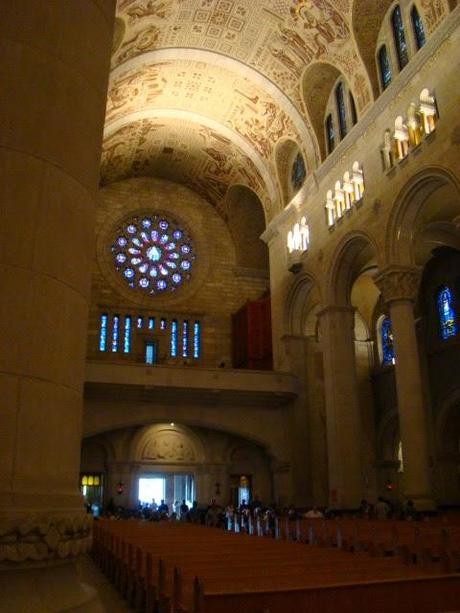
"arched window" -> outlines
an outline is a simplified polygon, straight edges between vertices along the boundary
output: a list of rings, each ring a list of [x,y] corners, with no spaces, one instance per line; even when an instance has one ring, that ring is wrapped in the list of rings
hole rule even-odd
[[[399,69],[401,70],[405,67],[409,60],[408,51],[401,11],[398,4],[392,12],[391,20],[395,45],[398,59]]]
[[[291,173],[291,179],[292,187],[296,190],[300,189],[304,181],[306,176],[306,172],[305,165],[302,154],[299,152],[296,156],[293,163]]]
[[[357,114],[356,107],[353,95],[351,91],[349,93],[350,111],[352,123],[353,126],[357,124],[358,119]]]
[[[454,305],[453,295],[449,287],[443,286],[438,290],[436,298],[440,331],[442,340],[446,340],[451,337],[455,336],[457,333],[457,320]]]
[[[391,68],[386,45],[382,45],[379,50],[378,55],[378,59],[380,75],[382,87],[385,90],[391,82],[392,78]]]
[[[397,458],[399,462],[399,467],[397,471],[399,473],[403,473],[404,471],[404,465],[403,456],[402,443],[403,442],[399,441],[397,449]]]
[[[416,42],[417,50],[421,49],[425,44],[426,40],[424,29],[423,22],[415,5],[412,8],[410,13],[414,37]]]
[[[395,362],[393,339],[393,336],[390,317],[385,315],[380,321],[380,339],[379,339],[381,350],[381,362],[383,366],[396,363]]]
[[[346,110],[344,97],[343,86],[342,82],[339,82],[336,87],[335,92],[336,101],[337,105],[337,109],[339,124],[339,129],[341,140],[345,137],[347,133]]]
[[[333,119],[332,114],[329,114],[326,119],[326,124],[325,124],[327,144],[327,150],[329,154],[334,150],[335,146],[335,136]]]

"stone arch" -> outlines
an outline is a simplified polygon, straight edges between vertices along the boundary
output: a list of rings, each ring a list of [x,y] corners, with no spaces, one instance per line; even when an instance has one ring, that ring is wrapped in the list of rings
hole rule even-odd
[[[264,216],[264,208],[259,198],[255,192],[246,186],[237,184],[230,187],[227,192],[226,199],[226,216],[235,247],[236,259],[236,265],[240,267],[258,269],[268,272],[269,264],[268,257],[268,246],[259,238],[265,229],[266,220]]]
[[[327,154],[325,141],[324,118],[326,108],[332,88],[334,84],[342,73],[332,64],[325,62],[316,62],[309,65],[305,70],[302,77],[302,97],[313,127],[322,160],[326,158]]]
[[[157,463],[180,464],[199,463],[205,461],[206,453],[202,441],[195,431],[183,425],[173,425],[166,423],[146,426],[136,433],[131,442],[130,457],[137,461],[149,461]]]
[[[294,189],[290,181],[290,172],[294,161],[297,154],[301,154],[304,161],[306,173],[308,170],[308,164],[305,156],[297,142],[289,138],[281,138],[276,144],[274,150],[274,160],[277,176],[279,189],[281,197],[282,209],[287,205],[298,190]]]
[[[354,232],[345,236],[336,248],[331,260],[331,264],[328,272],[326,276],[326,288],[325,293],[328,304],[347,306],[351,305],[351,291],[354,283],[358,276],[364,273],[371,274],[375,274],[377,267],[377,247],[374,241],[370,236],[363,232]]]
[[[284,325],[287,334],[303,336],[306,332],[316,335],[316,315],[314,315],[322,301],[318,284],[315,278],[309,273],[305,273],[294,280],[288,292],[287,297],[285,302]]]
[[[98,472],[104,472],[105,469],[108,462],[115,460],[115,451],[110,441],[103,436],[103,435],[83,439],[81,445],[81,459],[80,463],[82,470]]]
[[[402,189],[394,202],[386,233],[386,245],[385,252],[388,263],[410,266],[417,263],[417,249],[421,255],[423,232],[429,227],[434,228],[433,224],[437,224],[438,232],[442,226],[445,233],[447,223],[450,228],[450,233],[457,236],[458,232],[453,221],[460,213],[460,184],[457,178],[447,169],[440,167],[432,167],[423,170],[415,175]]]
[[[372,89],[375,98],[379,97],[379,78],[377,72],[377,67],[375,58],[377,50],[377,43],[383,20],[389,8],[394,0],[368,1],[370,0],[355,0],[353,4],[352,15],[353,32],[360,55],[368,74]]]

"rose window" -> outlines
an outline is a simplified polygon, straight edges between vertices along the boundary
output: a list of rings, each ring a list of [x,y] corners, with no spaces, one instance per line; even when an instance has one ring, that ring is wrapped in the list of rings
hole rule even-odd
[[[148,215],[150,216],[134,217],[125,222],[117,229],[114,243],[111,248],[114,265],[129,287],[139,289],[149,294],[156,294],[175,290],[182,284],[190,279],[193,262],[195,258],[193,247],[190,238],[184,230],[171,220],[159,215]]]

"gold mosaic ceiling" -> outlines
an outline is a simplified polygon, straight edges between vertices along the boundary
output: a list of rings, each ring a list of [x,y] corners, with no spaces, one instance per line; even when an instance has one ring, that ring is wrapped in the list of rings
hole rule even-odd
[[[102,166],[102,181],[107,182],[135,175],[155,175],[188,184],[224,212],[226,190],[233,184],[246,185],[257,193],[269,218],[279,210],[280,195],[275,166],[275,145],[288,139],[295,141],[303,153],[308,169],[314,169],[320,162],[318,144],[303,97],[302,77],[308,66],[318,62],[332,65],[345,76],[354,92],[359,115],[372,103],[372,87],[353,34],[352,23],[353,0],[119,0],[108,99]],[[444,0],[422,0],[423,5],[444,5]],[[366,0],[366,6],[389,3]]]

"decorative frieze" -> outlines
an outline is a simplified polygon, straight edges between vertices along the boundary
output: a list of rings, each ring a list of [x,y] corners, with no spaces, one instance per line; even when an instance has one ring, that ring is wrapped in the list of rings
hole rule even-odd
[[[405,120],[401,114],[395,119],[394,130],[386,129],[384,136],[384,141],[381,151],[384,170],[389,171],[393,168],[400,162],[407,158],[410,152],[419,146],[426,137],[435,131],[438,118],[438,112],[435,97],[426,87],[421,92],[417,103],[413,102],[408,106]]]
[[[362,200],[365,188],[363,171],[360,163],[356,161],[353,165],[351,173],[348,171],[344,173],[342,181],[338,180],[335,185],[334,189],[327,192],[325,207],[328,227],[332,228],[342,217]]]

